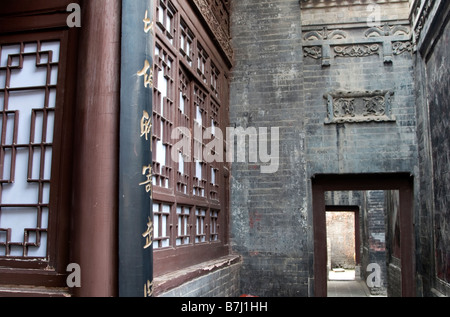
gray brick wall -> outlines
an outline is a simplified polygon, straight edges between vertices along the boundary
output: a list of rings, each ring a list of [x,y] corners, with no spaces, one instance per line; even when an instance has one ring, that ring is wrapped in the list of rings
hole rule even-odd
[[[351,173],[414,172],[417,166],[417,154],[413,65],[412,54],[408,51],[392,56],[392,63],[384,63],[386,57],[382,45],[377,54],[363,57],[339,57],[330,55],[330,67],[322,67],[322,58],[303,57],[304,33],[315,29],[312,23],[302,32],[300,3],[296,0],[277,1],[269,0],[240,0],[233,2],[232,31],[235,60],[231,85],[230,118],[231,125],[238,127],[280,127],[280,165],[276,174],[261,174],[258,163],[233,163],[231,177],[231,210],[232,246],[244,259],[241,275],[241,292],[264,296],[309,296],[313,286],[307,283],[313,278],[312,203],[310,180],[315,173]],[[324,94],[337,90],[358,91],[391,90],[394,94],[392,98],[392,114],[396,120],[391,122],[376,122],[325,124],[328,114]],[[360,25],[334,25],[334,29],[345,27],[348,36],[344,43],[352,43],[369,28]]]
[[[307,125],[306,143],[308,168],[308,174],[321,173],[364,173],[410,171],[414,170],[416,153],[415,128],[414,81],[413,75],[412,57],[409,52],[395,57],[392,64],[385,65],[381,56],[375,55],[364,57],[339,57],[331,61],[331,67],[322,68],[320,60],[305,58],[304,73],[305,113]],[[327,116],[327,110],[323,95],[329,91],[338,90],[351,91],[382,90],[394,90],[392,113],[396,118],[396,122],[340,124],[323,125]]]
[[[231,87],[230,122],[237,127],[280,127],[280,159],[278,172],[274,174],[260,174],[259,164],[233,163],[231,182],[231,220],[233,249],[242,255],[244,259],[241,275],[241,284],[242,292],[262,296],[307,296],[308,266],[306,198],[303,194],[306,190],[304,151],[302,60],[300,14],[299,2],[295,0],[278,1],[258,0],[241,0],[233,2],[232,30],[235,53],[235,66],[233,71]]]
[[[373,271],[366,271],[370,264],[374,263],[378,264],[381,270],[380,275],[380,287],[369,287],[370,292],[377,295],[386,294],[387,287],[401,287],[401,285],[390,285],[388,282],[387,270],[388,260],[386,257],[386,248],[387,224],[385,216],[388,211],[385,207],[386,191],[374,190],[372,191],[366,191],[364,194],[364,202],[362,206],[363,212],[365,216],[364,222],[363,239],[362,243],[364,246],[362,254],[362,268],[361,270],[363,279],[366,280]]]

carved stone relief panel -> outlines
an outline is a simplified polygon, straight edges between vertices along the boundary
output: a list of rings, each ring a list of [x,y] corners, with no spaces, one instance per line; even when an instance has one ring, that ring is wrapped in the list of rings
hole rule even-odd
[[[390,122],[395,120],[391,112],[391,99],[394,94],[394,91],[380,90],[373,91],[333,91],[323,95],[327,102],[327,110],[328,116],[325,122],[326,124],[339,123],[366,122]]]
[[[378,44],[356,44],[352,45],[348,45],[334,46],[334,50],[335,56],[346,57],[363,57],[380,53],[380,45]]]
[[[310,57],[314,59],[318,59],[322,58],[322,47],[320,46],[315,46],[311,47],[304,47],[304,56],[306,57]]]
[[[322,66],[330,66],[332,58],[341,57],[365,57],[373,55],[378,55],[382,57],[384,63],[393,63],[393,57],[413,50],[410,27],[406,25],[389,25],[388,23],[376,27],[364,28],[357,26],[345,29],[345,31],[336,26],[322,27],[315,30],[313,25],[303,32],[303,49],[304,57],[308,58],[319,59],[322,61]]]

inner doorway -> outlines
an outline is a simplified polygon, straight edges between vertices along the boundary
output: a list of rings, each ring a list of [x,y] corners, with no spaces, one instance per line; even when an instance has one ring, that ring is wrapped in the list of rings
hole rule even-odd
[[[360,241],[359,206],[334,206],[326,205],[326,221],[327,243],[327,262],[328,280],[354,280],[360,275],[360,249],[361,251]]]
[[[399,218],[399,240],[400,250],[399,254],[401,263],[401,295],[404,297],[413,297],[416,295],[415,278],[414,238],[413,227],[413,179],[410,174],[402,173],[393,174],[390,173],[386,174],[361,174],[331,175],[316,175],[312,178],[313,200],[314,254],[314,295],[317,297],[327,297],[327,251],[326,216],[325,191],[350,191],[354,190],[358,191],[379,190],[398,190],[399,196],[399,205],[398,210]]]

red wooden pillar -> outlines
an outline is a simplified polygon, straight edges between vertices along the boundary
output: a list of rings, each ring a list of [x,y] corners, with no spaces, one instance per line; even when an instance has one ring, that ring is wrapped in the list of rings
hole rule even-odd
[[[120,0],[89,0],[81,2],[81,21],[79,51],[75,126],[73,220],[73,255],[72,260],[81,266],[81,288],[75,289],[75,296],[92,297],[117,296],[117,223],[118,161],[120,53],[120,32],[121,10]]]

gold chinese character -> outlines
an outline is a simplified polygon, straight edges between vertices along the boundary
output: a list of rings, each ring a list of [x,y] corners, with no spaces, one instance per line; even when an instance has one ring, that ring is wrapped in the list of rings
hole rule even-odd
[[[145,185],[146,192],[148,193],[152,191],[152,169],[151,165],[147,165],[149,166],[144,166],[142,170],[142,175],[144,175],[148,178],[147,179],[146,181],[139,184],[140,186],[144,186]]]
[[[145,139],[148,140],[148,136],[151,132],[152,125],[152,121],[147,111],[144,110],[143,113],[140,124],[141,133],[140,137],[146,136],[145,137]]]
[[[146,245],[145,243],[144,249],[146,249],[150,247],[152,245],[153,241],[153,223],[150,217],[149,216],[149,221],[147,224],[147,229],[142,235],[146,240]]]
[[[153,293],[153,282],[147,281],[144,285],[144,297],[152,297]]]
[[[139,76],[144,76],[144,86],[147,87],[153,87],[153,69],[151,69],[150,64],[148,61],[149,60],[145,60],[144,66],[142,70],[138,71],[137,74]]]
[[[153,23],[148,16],[148,10],[146,10],[145,15],[145,17],[143,21],[144,23],[144,32],[147,33],[151,30],[153,31]]]

